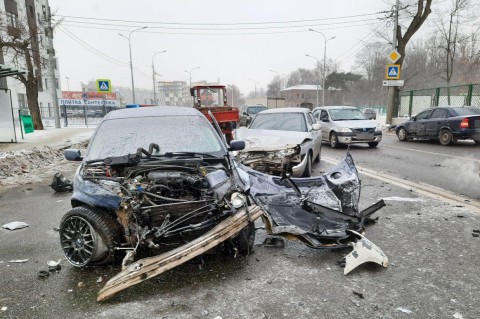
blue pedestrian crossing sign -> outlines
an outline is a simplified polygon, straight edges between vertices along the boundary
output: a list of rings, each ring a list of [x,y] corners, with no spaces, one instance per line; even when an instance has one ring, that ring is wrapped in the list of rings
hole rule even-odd
[[[110,79],[97,79],[96,82],[97,92],[100,93],[110,93],[112,92],[111,81]]]
[[[386,67],[386,72],[385,79],[388,80],[396,80],[400,79],[400,65],[398,64],[387,64]]]

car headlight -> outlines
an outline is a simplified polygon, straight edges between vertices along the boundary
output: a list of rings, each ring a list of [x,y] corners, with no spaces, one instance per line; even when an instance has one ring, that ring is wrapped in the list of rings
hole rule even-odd
[[[379,124],[378,124],[375,129],[375,131],[378,131],[376,132],[381,131],[382,131],[382,126]]]
[[[350,133],[354,132],[351,130],[353,129],[347,128],[341,128],[340,127],[339,132]]]

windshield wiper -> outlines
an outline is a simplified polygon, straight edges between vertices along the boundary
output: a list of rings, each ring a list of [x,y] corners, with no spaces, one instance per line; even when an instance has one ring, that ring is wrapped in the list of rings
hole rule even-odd
[[[189,156],[204,157],[217,158],[217,157],[211,154],[206,153],[190,152],[166,152],[166,153],[162,155],[166,157],[183,156]]]

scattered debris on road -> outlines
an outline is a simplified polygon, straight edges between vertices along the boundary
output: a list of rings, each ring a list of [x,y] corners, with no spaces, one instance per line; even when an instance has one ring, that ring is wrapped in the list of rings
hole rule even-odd
[[[2,228],[6,229],[11,230],[11,231],[20,229],[25,228],[31,226],[25,222],[15,221],[3,225]]]
[[[52,182],[50,186],[54,191],[59,192],[64,192],[73,191],[73,183],[65,177],[61,173],[57,172],[54,176]]]
[[[25,263],[29,261],[29,259],[19,259],[17,260],[13,260],[7,261],[10,263]]]

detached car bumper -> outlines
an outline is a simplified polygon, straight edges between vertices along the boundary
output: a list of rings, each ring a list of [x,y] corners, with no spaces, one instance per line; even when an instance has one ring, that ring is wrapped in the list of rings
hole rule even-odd
[[[365,143],[375,142],[377,143],[381,141],[382,139],[382,132],[380,131],[376,131],[373,133],[356,133],[352,132],[352,133],[341,132],[337,133],[338,139],[339,142],[343,144]]]

